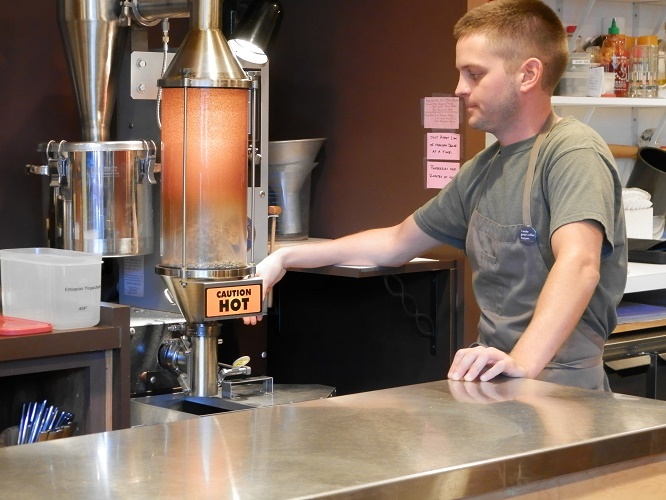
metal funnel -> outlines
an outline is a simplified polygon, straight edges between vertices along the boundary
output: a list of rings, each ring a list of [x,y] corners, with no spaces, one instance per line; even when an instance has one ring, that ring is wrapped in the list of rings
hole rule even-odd
[[[119,28],[119,17],[121,3],[116,0],[58,0],[57,9],[58,22],[78,104],[82,137],[82,141],[110,141],[110,125],[116,97],[116,82],[113,76],[117,75],[125,42],[127,30]]]
[[[307,239],[309,235],[309,218],[310,204],[311,172],[317,164],[315,160],[327,138],[314,138],[297,140],[269,141],[269,174],[268,178],[270,202],[281,207],[282,213],[277,222],[277,240],[292,240]]]
[[[250,88],[252,83],[229,47],[227,42],[219,27],[220,14],[223,2],[219,0],[195,0],[190,3],[190,29],[159,84],[162,87],[185,87],[242,88]]]

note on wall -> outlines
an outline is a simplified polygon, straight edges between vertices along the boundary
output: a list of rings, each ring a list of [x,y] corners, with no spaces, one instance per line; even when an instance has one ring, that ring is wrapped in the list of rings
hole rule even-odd
[[[458,97],[425,97],[423,105],[424,107],[423,113],[424,121],[424,128],[439,129],[458,129],[460,124],[460,101]]]
[[[440,189],[447,185],[459,171],[460,167],[460,163],[456,162],[426,161],[426,188],[431,188]]]
[[[460,134],[454,133],[426,133],[426,158],[430,160],[460,160]]]
[[[144,258],[143,254],[138,256],[132,256],[123,259],[124,272],[122,278],[122,285],[124,288],[124,292],[127,296],[140,297],[144,297]]]

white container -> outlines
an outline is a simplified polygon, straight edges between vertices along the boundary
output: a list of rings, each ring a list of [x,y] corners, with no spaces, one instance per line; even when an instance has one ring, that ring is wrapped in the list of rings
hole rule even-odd
[[[650,208],[627,210],[624,211],[627,237],[629,238],[642,239],[653,239],[653,207],[648,207]]]
[[[7,316],[36,320],[51,323],[55,329],[87,328],[98,324],[100,317],[101,285],[101,267],[102,259],[100,255],[84,252],[47,248],[0,249],[2,290],[2,313]]]

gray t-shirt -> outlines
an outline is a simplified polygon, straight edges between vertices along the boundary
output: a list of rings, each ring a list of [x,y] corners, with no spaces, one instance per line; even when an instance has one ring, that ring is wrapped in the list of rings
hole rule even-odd
[[[593,129],[570,117],[559,120],[541,147],[531,192],[531,209],[532,225],[537,230],[539,250],[549,270],[555,261],[549,239],[557,229],[569,223],[587,220],[597,221],[603,228],[605,236],[603,247],[599,282],[581,320],[604,340],[617,324],[616,308],[624,292],[627,273],[626,233],[622,203],[622,186],[610,151],[599,135]],[[452,181],[435,197],[414,213],[415,222],[428,235],[454,247],[464,248],[470,218],[475,208],[481,215],[504,225],[522,224],[522,199],[529,154],[536,137],[532,138],[502,148],[496,143],[482,151],[464,165]]]

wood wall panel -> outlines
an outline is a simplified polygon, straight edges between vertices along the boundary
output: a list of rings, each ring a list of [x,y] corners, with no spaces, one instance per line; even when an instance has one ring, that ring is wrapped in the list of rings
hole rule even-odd
[[[27,174],[23,165],[30,163],[43,163],[42,155],[37,152],[38,144],[53,140],[78,138],[79,125],[74,94],[68,74],[56,21],[56,2],[52,0],[26,0],[0,12],[0,72],[3,76],[0,82],[0,140],[2,159],[0,163],[0,248],[40,246],[46,244],[43,228],[44,207],[47,194],[47,180],[45,176]]]
[[[270,132],[272,139],[292,139],[327,136],[322,163],[313,170],[312,191],[311,236],[331,238],[373,227],[398,223],[437,192],[424,188],[424,130],[421,124],[421,99],[434,93],[453,94],[458,77],[454,61],[453,23],[465,12],[466,4],[461,1],[423,0],[415,3],[398,0],[352,2],[340,1],[283,0],[285,15],[281,30],[271,53],[271,109]]]

